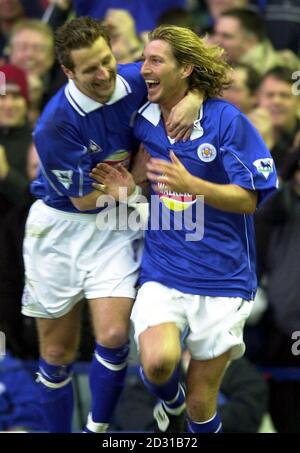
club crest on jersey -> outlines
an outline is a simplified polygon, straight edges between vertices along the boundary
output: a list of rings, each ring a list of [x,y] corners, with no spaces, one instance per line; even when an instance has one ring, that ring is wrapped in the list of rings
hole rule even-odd
[[[205,162],[209,162],[213,161],[216,157],[217,153],[216,149],[212,144],[208,143],[204,143],[200,145],[199,144],[197,151],[198,156],[201,161]]]
[[[99,145],[92,140],[90,138],[89,143],[88,150],[87,150],[89,154],[92,154],[103,151],[100,145]]]
[[[52,172],[56,177],[59,182],[67,189],[71,186],[72,182],[73,171],[71,170],[52,170]]]
[[[261,158],[263,159],[258,159],[253,162],[253,165],[258,169],[256,170],[260,173],[267,179],[271,173],[273,173],[274,166],[272,158]]]

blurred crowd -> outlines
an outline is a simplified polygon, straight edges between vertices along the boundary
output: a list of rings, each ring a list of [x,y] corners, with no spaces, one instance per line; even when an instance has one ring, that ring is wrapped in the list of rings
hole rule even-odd
[[[22,359],[35,359],[38,353],[33,319],[21,316],[20,308],[24,279],[22,255],[22,242],[26,217],[33,199],[29,191],[29,183],[35,177],[38,167],[38,157],[32,141],[32,132],[37,119],[46,103],[67,80],[54,58],[54,33],[56,28],[75,15],[87,15],[104,20],[110,32],[113,52],[119,64],[140,60],[149,31],[159,24],[167,23],[191,28],[200,35],[224,48],[224,54],[232,66],[232,84],[223,94],[224,98],[238,107],[251,121],[262,135],[274,159],[280,179],[280,189],[256,215],[258,261],[259,297],[253,314],[246,328],[247,358],[256,365],[264,367],[299,367],[299,356],[292,355],[293,333],[300,330],[300,78],[300,4],[298,0],[167,0],[160,2],[148,0],[0,0],[0,73],[5,74],[5,95],[0,95],[0,330],[6,334],[7,347],[15,357]],[[264,407],[271,413],[275,429],[280,432],[300,432],[300,381],[279,381],[270,375],[265,393],[269,395],[269,405]],[[0,427],[14,429],[14,421],[11,426],[1,422],[6,413],[1,402],[4,384],[0,373]],[[92,341],[82,343],[80,359],[89,361],[92,351]],[[83,336],[89,334],[88,318],[83,328]],[[22,423],[36,430],[36,425],[27,419]]]

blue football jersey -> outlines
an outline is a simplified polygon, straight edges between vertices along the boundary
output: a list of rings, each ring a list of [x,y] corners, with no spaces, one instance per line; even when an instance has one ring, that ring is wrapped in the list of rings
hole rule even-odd
[[[186,293],[213,296],[240,297],[249,300],[254,297],[256,288],[254,224],[252,215],[225,212],[209,206],[199,197],[167,191],[160,183],[158,196],[152,190],[149,221],[145,236],[145,245],[141,271],[140,282],[156,281]],[[167,136],[161,117],[159,106],[149,102],[140,109],[136,118],[135,129],[136,137],[143,142],[148,152],[154,157],[169,160],[169,153],[171,149],[187,169],[193,175],[216,184],[235,184],[246,189],[257,191],[259,204],[277,188],[277,176],[272,158],[261,137],[245,116],[236,108],[225,100],[209,99],[203,105],[189,141],[176,143]]]
[[[80,197],[88,194],[93,190],[92,185],[93,181],[89,176],[91,169],[102,160],[111,164],[122,163],[128,167],[130,154],[136,146],[136,141],[133,136],[131,122],[132,115],[146,99],[146,86],[140,74],[140,64],[119,65],[115,90],[109,101],[103,105],[83,94],[76,86],[72,80],[55,95],[47,105],[38,122],[34,134],[34,139],[40,160],[40,176],[31,184],[32,192],[37,198],[41,198],[49,206],[65,211],[78,212],[70,200],[70,197]]]

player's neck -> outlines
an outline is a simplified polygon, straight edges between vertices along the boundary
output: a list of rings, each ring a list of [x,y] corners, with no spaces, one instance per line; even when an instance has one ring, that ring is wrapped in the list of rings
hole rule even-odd
[[[183,99],[186,94],[186,89],[184,89],[172,97],[165,101],[161,103],[160,102],[160,107],[162,115],[164,122],[167,122],[172,109],[175,105]]]

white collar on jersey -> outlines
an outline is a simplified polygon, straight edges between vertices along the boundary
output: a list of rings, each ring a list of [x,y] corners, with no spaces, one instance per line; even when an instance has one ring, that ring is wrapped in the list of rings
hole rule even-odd
[[[110,99],[106,104],[102,104],[92,99],[80,91],[75,84],[73,80],[69,80],[68,84],[66,85],[65,92],[67,98],[69,102],[78,113],[82,116],[102,107],[104,105],[110,105],[115,103],[121,99],[125,97],[132,92],[131,88],[127,81],[117,73],[116,84],[115,89]]]
[[[156,127],[159,123],[161,118],[161,110],[158,104],[149,102],[148,102],[140,108],[138,112],[146,119],[150,122]],[[200,106],[198,117],[194,122],[193,128],[190,140],[194,140],[203,136],[204,132],[201,125],[201,121],[203,116],[203,105]],[[176,141],[168,136],[170,143],[172,144]]]

